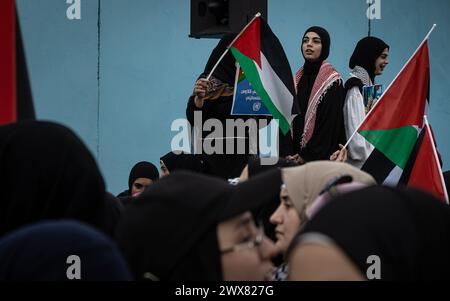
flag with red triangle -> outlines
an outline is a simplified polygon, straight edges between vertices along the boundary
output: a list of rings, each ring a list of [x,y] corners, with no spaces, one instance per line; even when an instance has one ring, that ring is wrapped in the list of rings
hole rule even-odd
[[[425,117],[425,126],[422,130],[413,152],[403,173],[400,183],[407,186],[423,190],[446,202],[448,205],[448,194],[446,188],[439,158],[431,127]]]
[[[380,183],[394,185],[398,184],[407,163],[417,141],[420,131],[424,125],[423,117],[425,113],[426,105],[429,98],[430,74],[428,43],[427,38],[417,50],[400,72],[358,129],[358,134],[363,136],[368,142],[374,146],[374,150],[361,169],[371,174]]]
[[[295,96],[296,95],[292,73],[287,57],[280,42],[263,18],[257,15],[245,29],[239,34],[237,38],[229,47],[244,73],[254,89],[274,118],[278,121],[281,130],[285,135],[289,131],[293,120],[299,111]]]

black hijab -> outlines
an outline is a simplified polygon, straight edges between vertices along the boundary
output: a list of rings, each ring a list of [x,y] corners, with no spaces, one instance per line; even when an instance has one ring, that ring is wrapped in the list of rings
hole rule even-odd
[[[357,65],[365,69],[371,78],[373,83],[375,79],[375,64],[377,59],[383,52],[387,47],[389,50],[389,45],[380,39],[375,37],[365,37],[357,43],[357,45],[351,57],[349,64],[350,69],[354,69]]]
[[[200,173],[204,173],[205,169],[203,162],[199,157],[195,155],[182,153],[180,154],[175,154],[174,152],[170,152],[159,159],[163,161],[169,172],[173,172],[177,170],[185,170]]]
[[[117,224],[124,209],[124,205],[120,198],[116,197],[112,194],[108,192],[105,193],[104,204],[103,217],[100,221],[100,225],[99,225],[101,229],[105,229],[105,232],[111,236],[115,235],[114,234],[115,228]]]
[[[0,127],[0,191],[2,191],[2,199],[0,203],[0,236],[21,226],[46,219],[72,218],[92,224],[106,231],[111,230],[103,228],[106,222],[105,217],[108,205],[105,199],[105,188],[103,179],[94,159],[82,141],[70,130],[60,125],[48,122],[25,122]]]
[[[67,259],[72,255],[78,256],[80,260],[81,281],[131,281],[131,274],[128,270],[126,263],[114,242],[98,231],[85,225],[71,221],[59,221],[39,223],[13,232],[0,239],[0,280],[5,281],[68,281],[67,273],[71,264],[67,263]]]
[[[229,51],[222,60],[216,69],[213,74],[214,77],[229,85],[234,86],[236,71],[235,59],[231,52]],[[212,70],[215,65],[226,49],[236,36],[236,34],[227,34],[220,40],[218,44],[212,52],[205,67],[203,75],[206,77]]]
[[[302,40],[302,44],[303,44],[303,40],[307,33],[312,32],[313,32],[319,35],[321,39],[322,47],[321,56],[319,57],[319,61],[320,63],[327,59],[329,57],[331,44],[331,39],[329,34],[328,31],[321,27],[317,26],[313,26],[306,30],[303,36]],[[310,62],[305,60],[305,64]],[[302,50],[302,54],[304,58],[305,58],[303,52]]]
[[[204,280],[215,281],[222,280],[222,268],[217,235],[217,225],[221,222],[265,205],[273,196],[279,194],[281,182],[281,171],[275,170],[256,177],[250,181],[234,186],[228,184],[220,179],[183,171],[173,173],[163,178],[143,192],[133,203],[128,206],[117,229],[116,238],[131,269],[137,280],[149,279],[154,280],[176,280],[181,281]]]
[[[303,233],[319,233],[331,238],[359,269],[364,277],[369,266],[366,261],[370,255],[378,255],[381,261],[381,280],[416,280],[449,279],[450,261],[450,207],[444,204],[439,200],[425,193],[410,189],[397,189],[379,186],[375,186],[340,196],[320,211],[305,227],[296,240],[301,239]]]
[[[321,54],[317,62],[310,62],[305,59],[304,68],[304,74],[302,78],[298,84],[298,100],[300,105],[300,109],[303,114],[307,112],[306,111],[312,89],[323,61],[327,59],[330,53],[331,41],[329,33],[323,28],[318,26],[314,26],[306,30],[302,38],[302,46],[303,44],[303,40],[307,33],[312,32],[316,33],[320,36],[322,45],[322,49]],[[303,47],[302,47],[301,51],[304,58]]]
[[[279,158],[276,164],[270,165],[263,165],[260,158],[256,158],[258,159],[253,159],[249,160],[248,167],[248,177],[252,177],[267,171],[278,168],[279,170],[280,168],[295,167],[299,165],[293,161],[287,160],[283,158]]]
[[[128,186],[129,184],[129,191],[131,195],[132,187],[133,183],[139,178],[145,178],[149,179],[153,181],[157,181],[159,178],[159,173],[157,168],[151,163],[144,161],[138,163],[134,166],[130,172],[129,177]]]

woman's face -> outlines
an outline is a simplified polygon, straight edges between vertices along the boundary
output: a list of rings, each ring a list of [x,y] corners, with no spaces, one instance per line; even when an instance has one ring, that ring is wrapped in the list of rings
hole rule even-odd
[[[320,37],[317,33],[313,32],[308,32],[304,37],[302,43],[302,51],[303,55],[307,61],[311,62],[315,62],[318,61],[321,55],[322,49],[322,42]]]
[[[275,232],[277,240],[275,244],[276,249],[280,253],[284,253],[287,249],[291,242],[294,237],[299,230],[301,222],[299,215],[291,199],[288,194],[287,188],[283,184],[280,194],[280,199],[281,203],[280,205],[270,218],[270,222],[276,226]]]
[[[266,281],[270,280],[273,272],[273,266],[271,259],[275,254],[275,248],[272,242],[264,236],[262,229],[258,229],[255,225],[252,215],[249,211],[243,214],[219,224],[217,229],[219,246],[221,253],[221,257],[223,277],[223,281]]]
[[[375,75],[378,76],[383,74],[385,68],[389,63],[388,57],[389,55],[389,50],[387,47],[380,56],[376,59],[375,66]]]
[[[153,184],[153,181],[151,179],[145,178],[138,178],[133,182],[132,187],[131,195],[133,196],[137,196],[143,192],[146,188],[152,184]]]

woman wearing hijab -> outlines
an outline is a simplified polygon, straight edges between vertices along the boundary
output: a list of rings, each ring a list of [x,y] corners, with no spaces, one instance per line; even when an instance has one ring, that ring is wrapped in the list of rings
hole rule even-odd
[[[149,186],[159,179],[159,175],[158,170],[153,164],[145,161],[143,161],[136,164],[131,170],[129,176],[128,185],[129,189],[119,194],[118,197],[130,197],[128,196],[136,197],[141,193]]]
[[[250,178],[254,177],[259,174],[275,169],[280,169],[288,167],[295,167],[299,165],[293,161],[287,160],[283,158],[279,158],[277,163],[273,165],[265,165],[261,163],[261,159],[257,159],[251,159],[246,167],[244,168],[238,181],[240,183],[247,181]],[[272,240],[276,240],[275,233],[275,226],[271,223],[270,223],[269,219],[272,214],[280,204],[280,200],[278,195],[277,195],[264,207],[257,214],[257,219],[261,221],[264,227],[266,235]]]
[[[190,154],[180,153],[182,154],[177,154],[173,152],[170,152],[160,158],[160,165],[161,177],[164,177],[177,170],[183,170],[190,171],[198,173],[206,173],[206,168],[203,162],[199,156]]]
[[[131,281],[131,275],[124,260],[115,244],[103,234],[92,228],[74,221],[57,221],[40,223],[20,229],[0,239],[0,281],[66,281],[70,280],[93,281]]]
[[[450,259],[448,255],[450,251],[450,208],[439,200],[425,193],[410,189],[403,189],[374,186],[338,197],[325,207],[309,222],[295,239],[288,253],[290,268],[289,280],[370,280],[379,279],[387,281],[397,280],[406,281],[429,280],[449,280]]]
[[[255,177],[244,183],[233,186],[220,179],[184,171],[176,172],[162,179],[150,187],[127,208],[117,228],[116,239],[137,280],[180,280],[185,281],[206,280],[210,281],[233,280],[268,280],[273,268],[270,260],[274,253],[273,243],[265,237],[262,227],[257,227],[251,212],[258,210],[278,194],[281,183],[281,175],[279,170],[273,170]]]
[[[231,135],[225,131],[226,127],[226,120],[234,121],[237,119],[248,120],[249,116],[230,116],[233,103],[234,85],[236,74],[236,62],[231,52],[228,52],[217,67],[209,80],[206,79],[219,59],[225,51],[227,47],[234,39],[235,35],[229,34],[222,38],[212,53],[205,67],[204,71],[200,76],[196,82],[193,94],[189,99],[186,112],[188,121],[194,128],[194,112],[202,112],[202,129],[197,129],[201,134],[201,157],[208,169],[208,173],[225,179],[230,179],[238,177],[247,163],[251,153],[256,154],[258,145],[250,145],[253,140],[255,144],[258,139],[249,139],[250,132],[248,128],[245,129],[245,135],[240,134],[236,129]],[[203,130],[203,124],[211,119],[216,119],[221,122],[224,133],[218,133],[217,129],[211,130]],[[216,150],[213,154],[205,152],[204,145],[210,145]],[[238,145],[246,145],[244,150],[238,148]],[[227,149],[227,146],[233,144],[233,149]],[[214,135],[214,139],[208,136]],[[232,150],[233,154],[228,153]]]
[[[375,180],[368,174],[345,163],[325,161],[308,163],[300,167],[286,168],[282,169],[283,184],[279,198],[281,202],[276,210],[270,218],[270,222],[275,225],[276,241],[275,246],[278,252],[284,255],[295,235],[309,220],[312,216],[312,214],[318,211],[318,205],[313,206],[318,198],[318,197],[327,192],[333,187],[348,183],[357,183],[365,185],[372,185],[376,184]],[[274,276],[274,280],[286,280],[288,268],[286,264],[282,264],[277,270]],[[356,185],[356,189],[361,187]]]
[[[344,92],[341,76],[327,60],[330,50],[331,41],[328,32],[320,27],[310,27],[303,36],[301,49],[305,62],[304,66],[296,73],[295,80],[300,113],[293,122],[294,157],[289,159],[295,159],[300,165],[310,161],[327,160],[339,148],[339,144],[345,143],[345,137],[343,119],[343,112]]]
[[[107,198],[103,178],[92,155],[80,139],[70,130],[58,124],[47,122],[24,122],[0,127],[0,189],[3,193],[0,205],[0,236],[1,236],[22,226],[43,220],[69,218],[79,220],[95,226],[111,235],[117,219],[116,204],[112,204]]]
[[[350,137],[362,123],[368,111],[373,107],[374,103],[366,107],[363,95],[363,88],[375,85],[375,77],[381,75],[388,64],[389,46],[379,38],[373,37],[366,37],[359,41],[349,62],[349,67],[353,70],[350,74],[350,79],[346,82],[345,87],[347,93],[344,106],[344,117],[346,136]],[[373,150],[373,146],[366,141],[361,135],[355,135],[348,146],[348,163],[360,169]]]

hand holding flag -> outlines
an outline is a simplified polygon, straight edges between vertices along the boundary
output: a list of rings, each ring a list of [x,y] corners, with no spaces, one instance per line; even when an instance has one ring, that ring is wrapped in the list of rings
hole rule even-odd
[[[290,66],[285,53],[278,39],[273,33],[259,12],[244,29],[240,32],[221,57],[216,65],[216,67],[229,50],[231,51],[254,89],[272,115],[278,122],[283,133],[288,134],[293,120],[299,111],[298,105],[295,99],[295,92],[294,83]],[[215,71],[215,66],[208,77]]]

